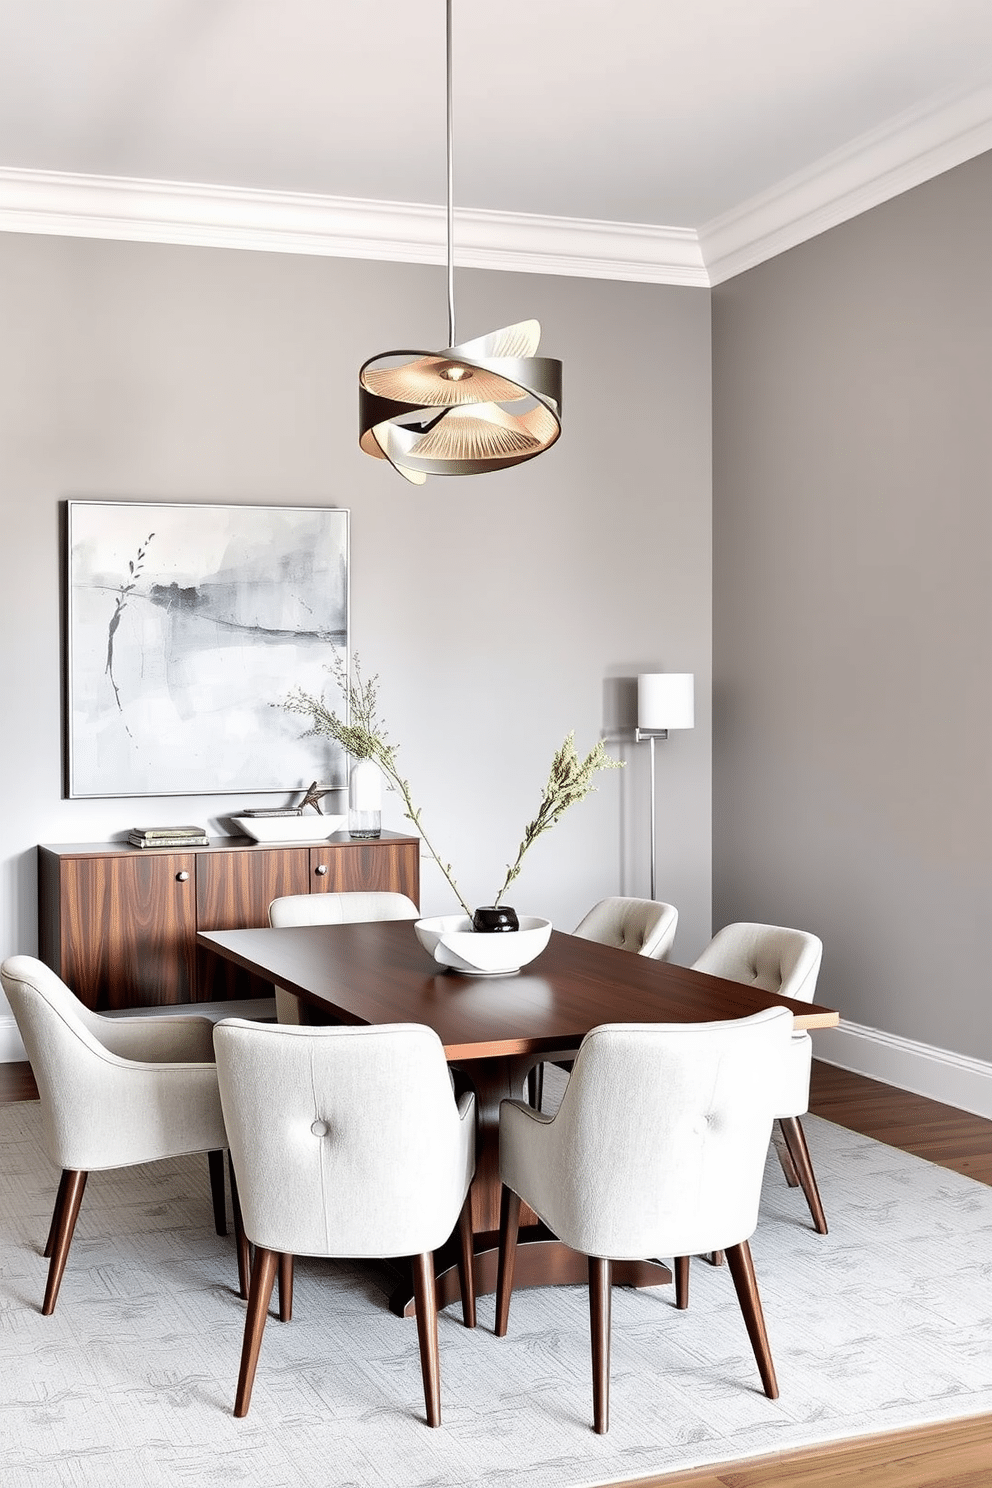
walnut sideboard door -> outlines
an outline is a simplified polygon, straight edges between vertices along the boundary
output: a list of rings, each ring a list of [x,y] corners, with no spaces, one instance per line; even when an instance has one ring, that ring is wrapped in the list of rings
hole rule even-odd
[[[419,906],[420,900],[420,843],[418,838],[398,837],[333,843],[310,848],[310,888],[312,892],[336,892],[378,891],[403,893]]]
[[[40,955],[90,1009],[101,1011],[144,1005],[159,1005],[190,1002],[195,984],[196,886],[196,857],[192,852],[64,856],[58,861],[42,847],[39,861],[41,894]]]
[[[268,924],[268,906],[274,898],[310,892],[309,852],[308,848],[246,848],[242,846],[229,851],[219,850],[201,854],[198,861],[196,895],[199,931],[235,928],[261,928]],[[272,996],[272,987],[211,953],[199,950],[196,1001],[209,1001]]]

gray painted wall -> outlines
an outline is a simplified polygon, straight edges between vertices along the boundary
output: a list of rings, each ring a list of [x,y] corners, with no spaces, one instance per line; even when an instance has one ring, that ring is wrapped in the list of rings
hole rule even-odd
[[[356,369],[367,356],[392,346],[437,346],[446,332],[443,269],[0,233],[0,513],[4,558],[0,603],[3,687],[0,954],[36,949],[35,843],[120,837],[134,821],[205,819],[213,832],[232,799],[63,801],[60,794],[59,502],[67,498],[343,505],[352,509],[353,643],[381,677],[383,710],[430,827],[472,902],[490,899],[538,802],[553,751],[572,726],[583,751],[631,713],[626,679],[645,669],[692,670],[699,680],[697,728],[666,745],[659,770],[659,893],[682,910],[677,959],[692,960],[710,933],[711,382],[708,292],[480,271],[458,274],[459,330],[464,337],[534,314],[544,323],[544,351],[564,358],[566,431],[555,451],[517,470],[484,478],[435,480],[419,491],[357,450]],[[571,929],[592,902],[610,892],[648,892],[647,749],[623,744],[629,768],[600,777],[599,790],[534,847],[513,895],[518,907]],[[424,912],[453,909],[436,869],[424,865]],[[403,827],[391,803],[385,825]]]
[[[992,884],[992,415],[992,156],[985,155],[722,286],[714,292],[714,924],[749,918],[806,926],[825,938],[820,997],[856,1022],[978,1058],[992,1057],[987,943]]]

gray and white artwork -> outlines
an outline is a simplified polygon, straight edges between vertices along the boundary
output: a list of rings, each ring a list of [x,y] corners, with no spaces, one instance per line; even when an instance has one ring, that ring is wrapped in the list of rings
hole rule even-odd
[[[67,659],[68,795],[74,797],[216,794],[295,790],[317,780],[328,786],[344,784],[346,767],[343,753],[327,738],[302,738],[306,721],[278,706],[294,687],[339,701],[327,667],[348,649],[348,514],[342,509],[70,501],[68,505],[68,655]]]

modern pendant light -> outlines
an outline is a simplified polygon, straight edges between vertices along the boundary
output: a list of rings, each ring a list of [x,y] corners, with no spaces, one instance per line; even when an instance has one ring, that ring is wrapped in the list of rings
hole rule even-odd
[[[415,484],[424,484],[427,475],[472,475],[506,468],[541,454],[557,440],[561,430],[562,362],[536,355],[541,333],[538,321],[529,320],[456,344],[453,249],[452,87],[452,0],[446,0],[448,346],[442,351],[397,350],[376,355],[364,363],[360,371],[360,446],[365,453],[389,461],[400,474]]]

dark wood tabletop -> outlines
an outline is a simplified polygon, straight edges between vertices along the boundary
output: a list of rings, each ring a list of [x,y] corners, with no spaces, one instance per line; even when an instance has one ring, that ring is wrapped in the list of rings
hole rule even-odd
[[[420,1022],[436,1030],[451,1061],[555,1051],[576,1046],[591,1028],[603,1022],[698,1022],[740,1018],[774,1005],[792,1009],[797,1028],[834,1027],[839,1014],[819,1005],[793,1001],[751,987],[556,932],[537,960],[513,976],[475,977],[439,969],[417,939],[411,921],[201,932],[197,943],[300,996],[318,1019],[321,1011],[345,1023]]]

